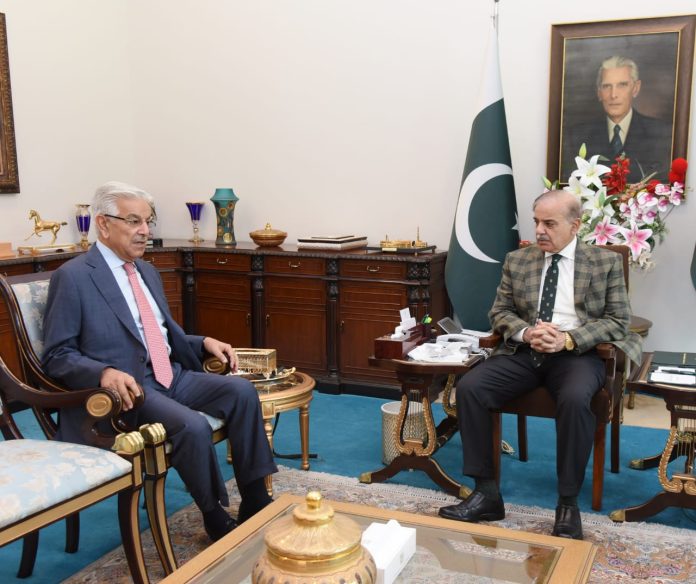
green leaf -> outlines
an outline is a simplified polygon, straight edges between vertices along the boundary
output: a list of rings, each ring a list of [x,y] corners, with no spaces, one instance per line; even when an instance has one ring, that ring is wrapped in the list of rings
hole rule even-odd
[[[546,188],[550,190],[554,189],[553,188],[553,183],[551,183],[547,177],[542,177],[542,180],[545,187]]]

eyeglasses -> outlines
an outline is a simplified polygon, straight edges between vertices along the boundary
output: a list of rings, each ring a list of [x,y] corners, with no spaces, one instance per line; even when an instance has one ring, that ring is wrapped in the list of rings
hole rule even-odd
[[[132,228],[136,228],[143,224],[143,223],[147,224],[148,228],[154,227],[156,224],[156,217],[152,216],[146,219],[144,219],[136,215],[130,215],[124,218],[119,216],[104,213],[104,216],[107,217],[125,222],[128,227]]]

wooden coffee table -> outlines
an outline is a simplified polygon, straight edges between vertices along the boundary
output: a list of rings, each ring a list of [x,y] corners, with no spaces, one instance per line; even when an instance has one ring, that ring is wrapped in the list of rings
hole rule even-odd
[[[488,579],[492,582],[501,581],[516,583],[541,582],[548,584],[562,584],[583,583],[588,579],[596,549],[592,543],[483,525],[459,522],[433,517],[346,503],[329,502],[336,512],[350,517],[364,529],[373,522],[385,522],[393,518],[405,526],[416,528],[417,551],[396,582],[408,582],[409,574],[422,576],[427,572],[432,582],[460,581],[465,574]],[[163,580],[162,584],[250,582],[249,576],[257,559],[264,551],[263,533],[275,520],[291,512],[304,498],[291,495],[284,495],[223,538],[209,547]]]

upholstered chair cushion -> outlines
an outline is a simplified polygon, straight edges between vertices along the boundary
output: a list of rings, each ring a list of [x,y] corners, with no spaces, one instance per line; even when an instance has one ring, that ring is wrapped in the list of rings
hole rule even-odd
[[[112,452],[93,447],[56,441],[25,439],[0,440],[0,529],[16,522],[131,472],[131,463]]]
[[[16,283],[12,287],[21,311],[23,320],[34,351],[40,360],[43,350],[43,320],[46,307],[49,286],[50,280],[46,279],[27,283]]]
[[[216,418],[207,414],[203,412],[199,412],[208,422],[211,428],[211,431],[214,432],[218,430],[224,426],[224,422],[222,419]],[[167,454],[171,454],[171,441],[167,440],[165,444],[165,451]]]

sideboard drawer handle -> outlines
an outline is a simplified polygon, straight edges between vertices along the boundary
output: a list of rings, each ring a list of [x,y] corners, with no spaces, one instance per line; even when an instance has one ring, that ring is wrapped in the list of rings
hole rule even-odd
[[[216,263],[220,265],[226,265],[228,262],[228,258],[221,259],[220,257],[216,258]]]
[[[368,265],[366,269],[367,269],[367,271],[372,273],[376,273],[380,271],[380,266],[370,266]]]
[[[289,267],[293,269],[301,268],[300,267],[302,262],[294,263],[291,261],[289,261],[288,264]]]

